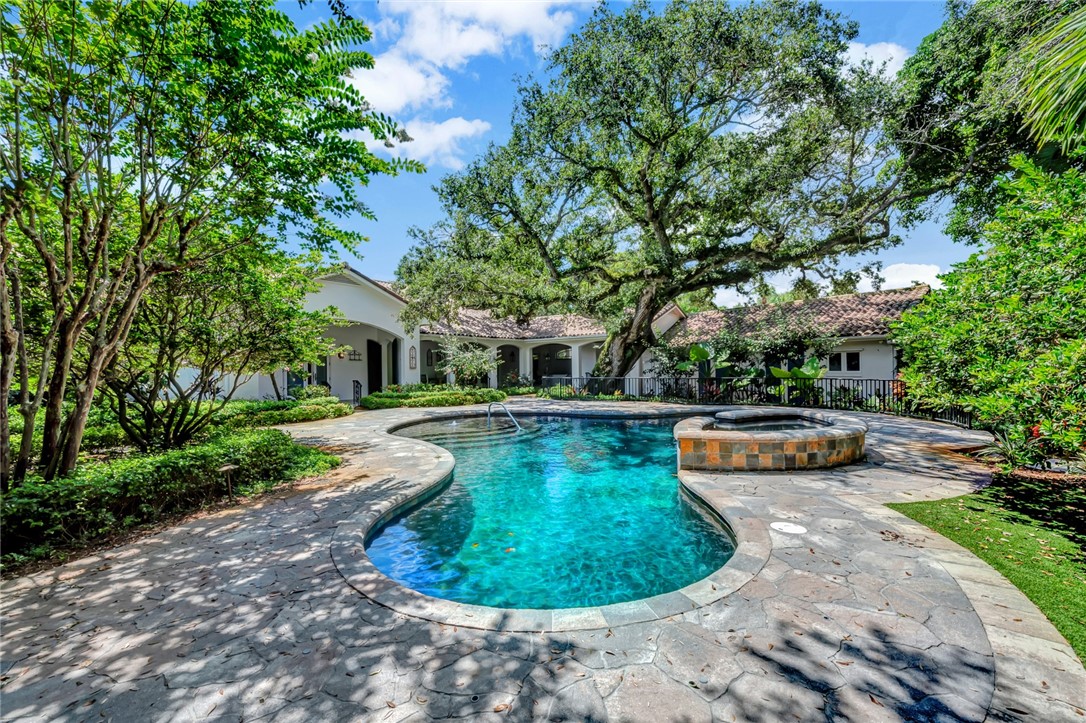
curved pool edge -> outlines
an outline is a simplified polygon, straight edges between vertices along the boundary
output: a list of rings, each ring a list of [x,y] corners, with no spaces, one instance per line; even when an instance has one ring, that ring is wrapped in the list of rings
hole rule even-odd
[[[455,461],[451,452],[429,442],[398,436],[394,432],[414,424],[441,419],[486,416],[477,409],[425,415],[392,423],[376,432],[381,437],[414,443],[422,454],[437,455],[437,461],[413,479],[405,490],[363,503],[334,531],[330,544],[331,558],[338,572],[351,587],[374,602],[402,614],[448,625],[506,632],[562,632],[599,629],[666,618],[711,604],[745,586],[769,560],[771,545],[768,527],[739,500],[709,484],[704,475],[684,470],[678,474],[683,489],[721,521],[735,539],[735,552],[725,565],[706,577],[672,592],[633,601],[590,607],[539,610],[498,608],[455,602],[422,594],[395,581],[377,569],[364,549],[369,535],[389,519],[439,493],[452,477]],[[571,413],[546,413],[542,416],[615,418],[619,419],[679,417],[688,415],[644,410],[628,414]],[[691,414],[704,413],[704,409],[694,409]]]

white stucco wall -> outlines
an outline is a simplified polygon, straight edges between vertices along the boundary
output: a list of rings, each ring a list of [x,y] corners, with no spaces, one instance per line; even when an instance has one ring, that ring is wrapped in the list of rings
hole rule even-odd
[[[353,380],[362,382],[364,394],[372,393],[368,378],[367,368],[369,349],[365,341],[372,340],[381,345],[381,386],[389,385],[395,375],[389,364],[390,343],[397,338],[400,343],[398,358],[392,361],[398,368],[398,378],[401,383],[415,383],[419,382],[421,351],[418,330],[406,330],[398,318],[405,303],[363,276],[347,271],[342,274],[322,280],[320,290],[308,297],[305,304],[307,309],[316,310],[334,306],[347,321],[348,325],[330,328],[327,334],[339,344],[347,346],[362,355],[362,359],[339,359],[336,355],[327,359],[328,380],[334,395],[349,401],[353,396]],[[270,378],[263,374],[259,379],[245,385],[235,397],[255,399],[275,397]],[[288,374],[284,369],[275,374],[281,391],[286,394]],[[415,369],[410,368],[410,351],[413,346],[415,350]]]

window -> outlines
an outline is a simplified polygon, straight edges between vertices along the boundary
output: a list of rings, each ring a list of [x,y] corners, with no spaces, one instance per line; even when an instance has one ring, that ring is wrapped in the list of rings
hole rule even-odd
[[[856,372],[860,371],[860,352],[839,352],[833,353],[828,356],[828,370],[832,372],[838,372],[843,371]]]

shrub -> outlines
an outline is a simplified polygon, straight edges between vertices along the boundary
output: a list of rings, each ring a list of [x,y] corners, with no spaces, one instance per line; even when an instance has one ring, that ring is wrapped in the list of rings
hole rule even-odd
[[[212,421],[213,425],[233,428],[264,426],[312,421],[344,416],[353,412],[352,406],[332,396],[311,398],[302,402],[292,400],[272,401],[232,401],[216,414]]]
[[[306,401],[321,398],[328,398],[331,394],[331,389],[326,385],[310,385],[305,387],[295,387],[290,390],[290,396],[299,401]]]
[[[231,475],[235,492],[245,495],[268,489],[281,482],[324,472],[339,463],[336,457],[296,443],[286,433],[276,430],[246,430],[221,434],[204,443],[153,455],[134,455],[114,461],[82,464],[72,475],[47,482],[33,477],[9,491],[0,503],[0,522],[4,531],[5,561],[9,563],[47,554],[57,547],[84,544],[133,527],[193,511],[227,495],[226,477],[217,470],[227,464],[239,466]]]
[[[458,406],[472,404],[504,401],[508,396],[502,391],[484,388],[463,388],[459,389],[440,385],[442,389],[409,392],[391,391],[377,392],[360,400],[360,405],[368,409],[383,409],[405,407],[415,408],[422,407]]]
[[[510,386],[504,387],[500,390],[508,396],[521,395],[530,395],[537,394],[541,391],[534,386],[530,385],[516,386]]]

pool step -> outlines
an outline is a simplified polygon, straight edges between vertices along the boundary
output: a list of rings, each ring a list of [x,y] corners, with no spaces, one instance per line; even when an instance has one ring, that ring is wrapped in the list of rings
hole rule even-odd
[[[491,428],[468,426],[462,426],[458,428],[450,428],[448,432],[434,433],[429,433],[419,439],[441,446],[454,446],[459,449],[484,447],[499,441],[503,443],[517,442],[534,437],[541,431],[538,425],[525,425],[523,430],[519,431],[508,421],[501,425],[496,419]]]

